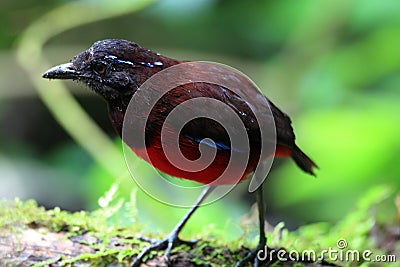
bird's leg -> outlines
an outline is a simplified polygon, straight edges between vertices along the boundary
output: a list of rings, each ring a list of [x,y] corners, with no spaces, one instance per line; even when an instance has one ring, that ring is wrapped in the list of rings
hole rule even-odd
[[[249,262],[253,261],[254,265],[253,266],[257,267],[259,264],[259,260],[257,256],[258,252],[265,249],[267,238],[266,240],[265,231],[265,210],[263,196],[263,185],[262,183],[256,191],[256,200],[258,209],[259,217],[259,242],[256,248],[251,251],[250,252],[244,259],[238,262],[235,266],[236,267],[243,267]]]
[[[195,241],[186,241],[180,240],[178,236],[181,231],[189,219],[208,195],[212,192],[215,187],[211,186],[207,186],[202,192],[201,194],[189,211],[185,215],[170,233],[165,239],[161,240],[156,240],[152,239],[140,238],[153,244],[143,249],[133,261],[130,267],[135,267],[139,266],[145,256],[150,252],[154,250],[160,250],[165,249],[164,257],[167,263],[169,260],[169,254],[173,247],[177,245],[183,244],[187,244],[191,246],[197,242]]]

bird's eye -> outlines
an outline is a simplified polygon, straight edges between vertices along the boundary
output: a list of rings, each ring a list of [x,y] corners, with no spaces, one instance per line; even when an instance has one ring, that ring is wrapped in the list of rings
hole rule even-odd
[[[105,63],[101,62],[95,62],[93,65],[93,69],[96,73],[100,74],[104,74],[105,73],[107,69],[107,65]]]

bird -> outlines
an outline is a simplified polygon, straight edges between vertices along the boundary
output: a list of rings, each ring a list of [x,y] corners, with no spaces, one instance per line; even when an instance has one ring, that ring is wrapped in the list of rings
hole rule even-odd
[[[127,117],[131,101],[143,91],[142,86],[152,78],[174,67],[182,67],[183,71],[195,75],[201,72],[204,65],[186,65],[192,61],[181,61],[164,56],[143,47],[131,41],[119,39],[106,39],[96,42],[86,50],[78,54],[69,62],[54,67],[46,71],[41,77],[48,79],[74,80],[84,83],[106,101],[110,120],[116,132],[131,149],[136,154],[162,172],[174,177],[191,180],[206,185],[204,190],[192,207],[164,240],[148,240],[152,243],[134,258],[131,266],[138,266],[152,250],[165,250],[164,257],[169,262],[169,255],[173,247],[182,243],[193,244],[189,241],[180,240],[179,234],[191,216],[217,186],[236,183],[246,180],[256,169],[260,161],[263,161],[261,147],[264,143],[260,123],[274,134],[273,149],[267,153],[269,157],[278,157],[291,158],[302,171],[315,176],[314,170],[319,167],[295,143],[295,136],[290,117],[276,106],[261,91],[238,86],[236,91],[219,84],[197,81],[179,85],[169,90],[156,102],[147,116],[144,126],[144,141],[124,140],[124,121]],[[218,179],[227,167],[232,154],[243,154],[245,149],[233,146],[228,132],[220,122],[203,116],[192,120],[179,129],[164,124],[170,113],[182,103],[199,98],[213,99],[227,107],[215,107],[213,112],[223,117],[227,109],[237,115],[244,126],[249,144],[247,151],[248,159],[245,163],[243,172],[231,178]],[[161,138],[163,129],[167,127],[167,136],[178,136],[178,148],[183,156],[192,162],[201,157],[201,146],[215,149],[215,157],[207,167],[197,171],[181,168],[171,163],[163,148],[172,138]],[[264,226],[265,216],[262,184],[255,192],[259,215],[259,244],[244,258],[235,265],[244,266],[249,262],[253,261],[256,267],[259,264],[256,253],[266,245],[266,240]],[[141,105],[138,101],[136,109],[128,114],[137,119],[141,116]],[[206,108],[194,102],[187,106],[189,112]],[[262,110],[266,107],[271,112],[263,112],[258,117],[255,110]],[[155,89],[147,86],[144,93]],[[239,78],[239,84],[244,83]]]

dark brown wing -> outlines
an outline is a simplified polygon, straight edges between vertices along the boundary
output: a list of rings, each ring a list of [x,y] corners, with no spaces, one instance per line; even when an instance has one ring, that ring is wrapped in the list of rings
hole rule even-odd
[[[253,154],[260,154],[261,143],[263,148],[270,147],[275,144],[275,135],[276,133],[277,150],[280,145],[286,147],[291,151],[290,155],[301,169],[308,173],[313,174],[313,167],[316,167],[315,163],[304,154],[295,144],[295,137],[290,118],[265,97],[253,84],[243,77],[239,76],[235,76],[239,81],[229,86],[236,86],[240,83],[240,88],[234,88],[235,92],[225,87],[216,84],[201,82],[195,82],[182,85],[175,88],[167,92],[154,107],[154,112],[150,113],[149,123],[146,128],[146,140],[148,145],[159,136],[164,122],[170,112],[178,106],[186,101],[195,99],[201,97],[205,99],[215,99],[225,104],[223,105],[210,106],[199,104],[187,105],[186,108],[181,110],[182,115],[194,113],[199,114],[205,110],[217,115],[224,123],[220,124],[207,118],[207,111],[203,117],[197,118],[187,123],[183,129],[172,126],[168,128],[179,133],[184,137],[198,143],[205,138],[209,138],[213,140],[218,149],[229,149],[241,152],[241,147],[232,147],[229,136],[222,125],[230,125],[230,121],[226,121],[226,114],[233,111],[239,116],[245,127]],[[264,131],[261,139],[260,124],[263,129],[267,129],[267,134]],[[197,72],[196,68],[189,70]],[[253,111],[258,114],[256,117]],[[274,134],[270,134],[272,130]]]
[[[221,86],[207,83],[194,83],[192,84],[186,84],[169,91],[159,102],[155,107],[149,119],[150,123],[147,131],[155,136],[160,135],[161,126],[168,114],[181,104],[189,100],[202,99],[194,105],[188,103],[181,112],[183,121],[185,115],[194,115],[201,114],[194,119],[186,123],[182,129],[179,129],[179,122],[176,127],[172,126],[177,132],[193,141],[198,143],[205,138],[209,138],[214,141],[218,149],[224,149],[228,150],[233,149],[240,151],[241,147],[232,148],[228,131],[233,135],[242,133],[238,127],[229,128],[223,126],[235,125],[235,122],[229,120],[231,114],[235,112],[242,122],[241,128],[247,133],[251,147],[260,147],[261,137],[257,121],[248,103],[233,92]],[[217,100],[217,102],[207,103],[208,99]],[[272,114],[269,119],[272,127],[273,125]]]
[[[250,108],[251,104],[233,92],[221,86],[210,84],[196,84],[197,90],[193,90],[189,93],[191,97],[205,96],[214,98],[223,102],[233,110],[240,117],[244,124],[253,149],[261,144],[261,137],[258,123],[254,114]],[[256,92],[255,98],[259,100],[255,103],[251,103],[257,108],[261,105],[265,106],[268,102],[275,123],[276,131],[276,140],[278,145],[276,149],[278,149],[282,146],[289,148],[291,152],[291,156],[297,165],[304,171],[310,174],[315,175],[312,168],[318,168],[316,164],[296,145],[295,140],[296,139],[290,117],[283,112],[264,96],[262,96],[260,92]],[[186,127],[183,132],[188,136],[198,141],[207,138],[213,139],[219,149],[231,149],[229,137],[222,126],[208,119],[199,119]],[[269,112],[262,114],[261,123],[267,123],[269,127],[273,127],[271,116]]]

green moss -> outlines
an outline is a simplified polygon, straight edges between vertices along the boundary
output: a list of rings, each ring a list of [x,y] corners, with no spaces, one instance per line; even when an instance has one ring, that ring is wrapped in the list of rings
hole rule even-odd
[[[45,229],[51,232],[64,232],[66,238],[85,234],[97,238],[99,242],[90,243],[83,238],[78,242],[87,245],[95,250],[95,253],[84,253],[76,257],[62,260],[60,264],[65,266],[76,262],[89,261],[95,266],[99,263],[121,261],[130,258],[141,250],[143,246],[140,241],[132,238],[132,234],[138,232],[139,227],[136,223],[128,227],[120,228],[121,223],[115,218],[124,206],[131,208],[131,204],[127,202],[119,201],[112,205],[110,204],[94,212],[89,212],[83,211],[72,213],[64,211],[57,207],[53,209],[49,210],[39,207],[34,200],[30,200],[23,202],[17,199],[13,201],[0,201],[0,234],[3,235],[13,233],[17,234],[28,228],[36,228],[41,227],[41,230]],[[111,239],[118,236],[118,242],[123,244],[122,248],[110,248]],[[48,261],[35,265],[35,267],[45,266],[50,263]],[[133,217],[129,220],[134,221]]]
[[[321,255],[322,251],[331,248],[344,253],[350,250],[355,250],[360,251],[371,250],[375,255],[379,254],[383,255],[387,253],[381,250],[375,242],[376,236],[372,236],[373,229],[379,225],[383,225],[388,221],[395,219],[397,213],[393,210],[393,214],[386,214],[383,216],[377,211],[384,210],[383,206],[392,205],[393,198],[393,192],[386,186],[379,186],[373,188],[368,192],[358,202],[357,208],[335,225],[331,225],[323,222],[306,225],[301,227],[296,231],[291,232],[284,228],[282,223],[277,225],[274,232],[268,235],[268,246],[275,247],[284,247],[287,251],[294,250],[300,252],[310,250],[315,251],[316,255]],[[342,266],[357,266],[363,263],[362,260],[358,262],[347,261],[341,262],[339,260],[333,262]],[[378,217],[384,218],[384,221],[379,221]],[[280,238],[275,238],[280,234]]]
[[[12,231],[24,225],[33,227],[44,226],[50,230],[55,232],[66,231],[72,234],[79,234],[88,231],[96,231],[103,230],[99,228],[105,227],[101,217],[91,215],[87,212],[84,211],[73,213],[66,212],[57,207],[51,210],[46,210],[42,207],[39,207],[35,201],[31,200],[24,202],[17,199],[15,201],[11,202],[4,201],[0,202],[0,229],[3,231]]]
[[[89,242],[86,238],[79,239],[79,243],[84,244],[93,249],[95,253],[84,253],[72,258],[53,259],[35,265],[35,267],[46,266],[57,260],[61,266],[71,266],[79,262],[88,262],[94,266],[103,266],[107,263],[118,262],[124,265],[128,265],[130,260],[149,244],[133,237],[141,234],[141,229],[136,220],[136,211],[131,212],[128,226],[124,215],[124,221],[120,221],[119,213],[126,208],[135,209],[134,202],[111,199],[101,208],[93,212],[80,212],[70,213],[56,208],[49,210],[39,207],[35,201],[31,200],[24,202],[17,199],[13,201],[0,201],[0,234],[19,233],[28,228],[41,228],[54,232],[64,232],[66,237],[85,236],[95,237],[98,242]],[[304,226],[293,232],[288,231],[282,223],[278,224],[272,232],[267,234],[269,247],[283,248],[300,252],[307,250],[314,250],[317,254],[328,248],[338,248],[338,240],[345,240],[347,244],[343,251],[350,249],[362,251],[367,249],[371,250],[376,254],[384,254],[388,251],[378,247],[373,241],[375,237],[371,236],[373,228],[382,224],[378,221],[380,206],[384,203],[393,201],[392,192],[385,186],[375,188],[369,192],[358,202],[358,208],[334,226],[324,223],[317,223]],[[230,266],[245,256],[248,250],[243,244],[254,243],[255,239],[248,239],[249,231],[241,238],[234,242],[227,242],[220,238],[210,237],[214,234],[206,230],[205,236],[196,236],[201,240],[194,246],[181,245],[172,250],[172,255],[184,251],[190,253],[192,262],[200,266],[208,264],[212,266]],[[363,262],[342,262],[336,261],[339,265],[352,266],[363,264]],[[156,256],[162,256],[163,251],[150,253],[146,259],[150,259]],[[163,236],[151,236],[160,240]],[[279,266],[279,262],[273,264]],[[392,216],[396,217],[395,211]],[[389,220],[387,215],[385,221]],[[398,241],[396,247],[400,246]]]

